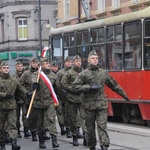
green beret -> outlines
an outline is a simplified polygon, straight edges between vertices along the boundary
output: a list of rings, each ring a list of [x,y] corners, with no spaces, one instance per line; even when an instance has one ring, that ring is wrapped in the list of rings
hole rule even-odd
[[[73,60],[77,59],[81,59],[82,58],[78,55],[77,55],[73,57]]]
[[[69,56],[67,56],[64,61],[64,62],[69,61],[71,60]]]
[[[93,50],[89,53],[88,57],[92,55],[97,55],[96,51],[94,50]]]
[[[21,65],[23,63],[20,61],[16,61],[16,65]]]
[[[51,66],[58,66],[58,65],[54,60],[51,64]]]
[[[40,57],[40,62],[49,62],[47,57],[42,57],[41,59]]]
[[[39,61],[35,58],[31,58],[30,61],[31,62],[37,62]]]
[[[7,62],[3,61],[2,61],[0,65],[1,67],[4,66],[9,66]]]

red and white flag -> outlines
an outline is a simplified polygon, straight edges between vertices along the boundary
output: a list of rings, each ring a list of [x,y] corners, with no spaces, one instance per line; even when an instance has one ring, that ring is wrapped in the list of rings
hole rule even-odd
[[[59,105],[59,101],[58,100],[55,92],[53,86],[51,82],[47,76],[42,70],[40,73],[41,80],[42,79],[47,86],[52,96],[53,100],[55,106],[58,106]]]
[[[49,48],[50,47],[44,47],[42,50],[42,52],[41,57],[45,57],[46,55],[46,53]]]

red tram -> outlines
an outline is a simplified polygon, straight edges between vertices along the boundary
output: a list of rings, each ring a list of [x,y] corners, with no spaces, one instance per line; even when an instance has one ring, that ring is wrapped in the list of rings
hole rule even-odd
[[[83,68],[86,68],[88,54],[91,50],[95,49],[99,57],[99,67],[107,70],[125,90],[128,96],[131,100],[131,102],[127,102],[118,95],[106,87],[105,92],[108,99],[108,116],[121,116],[124,123],[135,121],[146,121],[150,127],[150,94],[149,90],[150,84],[150,12],[150,6],[140,11],[130,13],[122,15],[94,21],[73,25],[63,27],[54,29],[51,29],[50,33],[51,49],[52,57],[51,59],[55,61],[62,67],[64,58],[67,56],[73,57],[75,55],[80,55],[82,59]]]

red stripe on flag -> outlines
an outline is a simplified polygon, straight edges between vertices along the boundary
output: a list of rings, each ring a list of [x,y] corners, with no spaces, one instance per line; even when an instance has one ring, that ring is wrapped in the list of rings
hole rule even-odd
[[[44,82],[47,86],[52,96],[54,103],[55,106],[58,106],[59,105],[59,101],[58,100],[55,92],[51,82],[47,76],[46,76],[44,72],[41,71],[40,76]]]

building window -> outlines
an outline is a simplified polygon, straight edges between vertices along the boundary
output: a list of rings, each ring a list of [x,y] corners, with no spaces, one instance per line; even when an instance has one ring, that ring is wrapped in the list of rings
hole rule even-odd
[[[98,3],[98,8],[100,12],[104,12],[105,10],[105,0],[99,0]]]
[[[65,0],[65,19],[68,19],[70,16],[70,0]]]
[[[120,6],[120,0],[112,0],[112,8],[114,9],[118,9]]]
[[[28,31],[27,22],[27,18],[19,18],[18,21],[18,40],[27,40],[28,36]]]
[[[139,2],[139,0],[131,0],[132,2],[132,4],[138,4]]]

